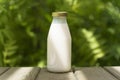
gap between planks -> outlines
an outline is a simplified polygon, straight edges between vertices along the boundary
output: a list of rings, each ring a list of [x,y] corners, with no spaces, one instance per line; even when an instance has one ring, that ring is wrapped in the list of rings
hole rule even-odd
[[[36,80],[41,70],[41,67],[38,71],[38,73],[36,75],[34,80]]]
[[[0,67],[0,76],[10,69],[9,67]]]
[[[115,77],[119,80],[120,80],[120,67],[116,66],[111,66],[113,67],[103,67],[104,69],[105,70]]]
[[[35,67],[11,67],[9,70],[0,76],[0,80],[35,80],[35,78],[36,78],[38,73],[40,69],[41,68]]]
[[[75,73],[74,73],[77,80],[120,80],[118,79],[112,75],[102,68],[100,67],[81,67],[79,68],[75,68]]]

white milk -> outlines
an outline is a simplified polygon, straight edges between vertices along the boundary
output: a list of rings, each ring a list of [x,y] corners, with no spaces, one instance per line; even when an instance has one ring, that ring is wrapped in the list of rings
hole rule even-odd
[[[54,16],[53,14],[53,20],[51,25],[50,28],[47,41],[47,67],[48,71],[55,72],[66,72],[71,70],[71,37],[68,26],[66,19],[66,16],[64,15],[60,15]],[[64,14],[64,12],[55,12],[58,14]]]

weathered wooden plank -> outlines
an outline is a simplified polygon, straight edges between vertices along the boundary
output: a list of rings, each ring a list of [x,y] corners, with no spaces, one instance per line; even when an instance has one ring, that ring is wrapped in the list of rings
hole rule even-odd
[[[0,75],[1,75],[9,69],[9,67],[0,67]]]
[[[105,67],[105,69],[113,75],[120,80],[120,67],[115,66],[113,67]]]
[[[106,71],[100,67],[91,67],[87,68],[89,67],[85,67],[83,68],[77,68],[75,72],[75,77],[76,75],[77,80],[117,80],[117,79]]]
[[[11,68],[4,74],[0,76],[0,80],[34,80],[36,78],[38,71],[39,73],[40,68],[28,67],[13,67]]]
[[[47,69],[43,68],[45,69],[41,69],[40,74],[39,72],[38,76],[36,80],[76,80],[74,75],[73,72],[59,73],[52,73],[47,71]]]

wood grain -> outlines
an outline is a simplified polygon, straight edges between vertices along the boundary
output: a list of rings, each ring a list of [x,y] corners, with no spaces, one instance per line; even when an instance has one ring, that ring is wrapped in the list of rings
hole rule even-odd
[[[38,72],[39,72],[40,68],[35,67],[37,68],[31,67],[13,67],[11,68],[4,74],[0,76],[0,80],[34,80],[35,79]]]
[[[106,71],[100,67],[85,67],[83,68],[78,68],[74,69],[77,71],[75,71],[75,75],[77,79],[78,80],[119,80],[117,79]]]
[[[119,79],[117,80],[120,80],[120,67],[115,66],[113,67],[106,67],[104,68],[117,78]]]
[[[0,67],[0,75],[1,75],[9,69],[9,67]]]
[[[36,80],[76,80],[74,75],[73,72],[61,73],[52,73],[47,71],[47,69],[43,68],[45,69],[41,69],[40,74],[39,72],[38,76]]]

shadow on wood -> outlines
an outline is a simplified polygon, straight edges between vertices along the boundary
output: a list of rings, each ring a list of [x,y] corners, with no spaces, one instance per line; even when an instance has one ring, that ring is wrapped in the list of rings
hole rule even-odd
[[[36,80],[76,80],[74,75],[73,72],[59,73],[52,73],[47,71],[47,69],[43,68],[45,69],[41,69],[40,74],[39,72],[38,76]]]

